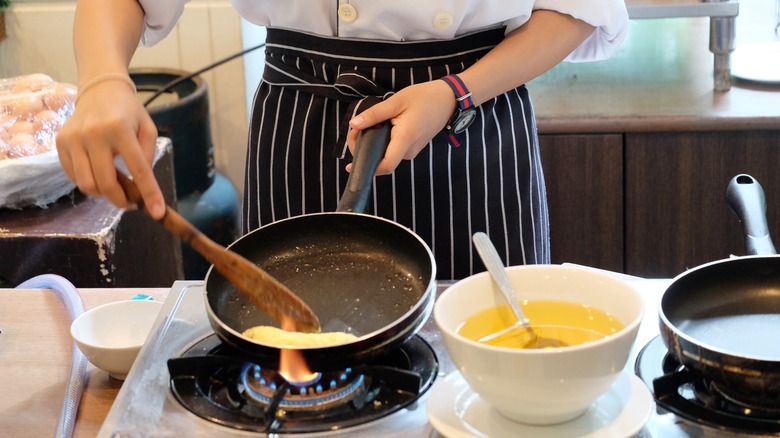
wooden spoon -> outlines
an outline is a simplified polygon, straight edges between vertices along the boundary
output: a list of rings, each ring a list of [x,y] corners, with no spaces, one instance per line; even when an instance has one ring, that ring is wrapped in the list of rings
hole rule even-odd
[[[211,263],[215,268],[258,308],[281,323],[286,324],[291,320],[295,325],[295,330],[302,332],[320,332],[320,325],[318,319],[311,309],[298,296],[260,267],[238,254],[218,244],[206,236],[167,205],[165,214],[159,221],[166,229],[188,244]],[[143,209],[143,200],[140,192],[135,183],[121,172],[117,172],[117,177],[129,200]]]

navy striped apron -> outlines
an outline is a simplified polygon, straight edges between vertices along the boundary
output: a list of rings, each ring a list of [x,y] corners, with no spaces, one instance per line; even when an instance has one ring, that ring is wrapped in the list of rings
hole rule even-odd
[[[269,28],[266,43],[266,63],[262,80],[255,94],[248,146],[242,221],[243,233],[280,219],[315,212],[334,211],[349,175],[343,169],[351,157],[346,146],[347,122],[352,116],[407,86],[465,70],[504,38],[504,29],[493,29],[447,41],[401,42],[348,40]],[[444,135],[437,135],[414,160],[404,160],[391,175],[376,177],[368,213],[379,215],[409,227],[429,244],[435,256],[439,279],[459,279],[485,269],[472,245],[470,236],[479,230],[487,233],[508,265],[550,263],[548,211],[533,111],[526,87],[520,87],[480,105],[477,118],[462,136],[463,145],[452,148]]]

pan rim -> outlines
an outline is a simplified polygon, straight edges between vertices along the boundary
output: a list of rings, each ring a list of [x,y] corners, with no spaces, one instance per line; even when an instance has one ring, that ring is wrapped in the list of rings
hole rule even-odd
[[[324,212],[308,213],[288,217],[263,225],[248,232],[229,244],[226,248],[231,249],[241,241],[248,238],[253,234],[274,226],[280,226],[284,223],[294,220],[309,219],[314,220],[318,217],[337,215],[341,216],[346,215],[366,218],[360,220],[380,221],[388,225],[399,229],[415,240],[421,250],[424,249],[430,266],[430,275],[423,291],[416,303],[404,313],[390,323],[364,334],[349,342],[320,346],[313,346],[293,347],[285,345],[259,342],[244,335],[223,321],[216,313],[210,304],[208,297],[208,281],[211,275],[218,274],[213,265],[210,266],[204,278],[204,299],[209,320],[220,322],[220,330],[226,331],[231,335],[244,341],[262,348],[277,349],[291,349],[303,351],[318,351],[323,349],[349,347],[365,341],[385,332],[390,331],[411,319],[417,320],[419,316],[426,313],[424,308],[427,304],[430,310],[425,318],[427,320],[432,312],[432,302],[436,299],[430,297],[435,293],[437,268],[432,251],[426,242],[416,233],[412,229],[390,219],[366,213],[347,211]]]
[[[742,260],[746,262],[757,259],[767,259],[780,258],[779,254],[760,254],[756,255],[732,256],[728,258],[708,262],[685,271],[675,276],[665,290],[659,300],[658,312],[659,318],[662,324],[662,335],[665,328],[673,336],[699,348],[722,356],[731,359],[747,359],[762,362],[768,364],[776,364],[780,365],[780,357],[770,357],[741,353],[719,347],[698,339],[686,333],[669,319],[665,311],[664,301],[671,288],[679,285],[683,278],[691,276],[698,272],[708,269],[714,269],[714,267],[727,263]],[[675,348],[682,350],[674,353],[679,357],[685,356],[698,361],[702,361],[701,354],[698,358],[694,358],[681,349],[679,341],[672,342],[673,346],[668,345],[666,338],[663,337],[668,349]]]
[[[338,343],[319,346],[293,346],[280,344],[266,343],[262,343],[244,335],[222,321],[216,314],[211,306],[206,306],[206,311],[213,320],[220,321],[222,325],[222,330],[226,330],[232,335],[254,345],[270,348],[306,351],[313,351],[330,348],[351,346],[365,340],[392,329],[412,317],[421,308],[426,306],[431,308],[427,313],[424,308],[416,318],[417,319],[428,313],[424,320],[428,319],[432,313],[432,304],[434,300],[427,297],[435,290],[435,283],[432,288],[431,284],[423,293],[420,298],[410,310],[392,322],[372,332],[364,334],[349,342]],[[204,298],[207,302],[207,290],[204,283]]]

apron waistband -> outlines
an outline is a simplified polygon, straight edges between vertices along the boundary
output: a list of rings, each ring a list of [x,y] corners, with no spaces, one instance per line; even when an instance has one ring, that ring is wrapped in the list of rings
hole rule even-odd
[[[342,159],[347,152],[346,143],[349,119],[394,94],[396,90],[389,90],[380,85],[370,76],[374,69],[388,68],[393,69],[459,64],[470,66],[504,39],[504,27],[465,35],[451,40],[403,41],[376,41],[334,38],[283,29],[271,28],[267,29],[265,67],[262,80],[269,85],[283,87],[347,103],[341,122],[340,136],[334,148],[334,155]],[[337,64],[346,67],[333,77],[316,76],[297,68],[297,64],[285,61],[285,57],[310,59],[317,62]]]
[[[324,36],[280,28],[267,28],[266,53],[307,57],[324,62],[331,61],[342,64],[351,64],[357,66],[381,67],[385,64],[390,67],[407,67],[426,66],[439,63],[467,62],[484,55],[504,39],[505,27],[500,27],[471,33],[447,40],[398,41],[353,39]]]

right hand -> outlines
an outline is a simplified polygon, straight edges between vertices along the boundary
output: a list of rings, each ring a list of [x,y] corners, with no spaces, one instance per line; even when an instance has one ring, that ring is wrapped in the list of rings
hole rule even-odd
[[[154,219],[161,219],[165,211],[165,202],[152,170],[157,138],[157,129],[147,111],[127,84],[118,80],[108,80],[92,86],[80,97],[74,111],[58,133],[56,140],[59,158],[66,175],[87,195],[107,198],[111,203],[121,208],[132,207],[117,179],[114,157],[121,156],[143,196],[145,208]]]

